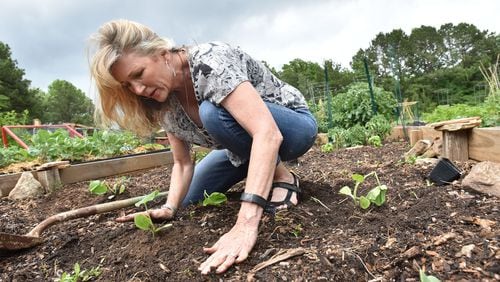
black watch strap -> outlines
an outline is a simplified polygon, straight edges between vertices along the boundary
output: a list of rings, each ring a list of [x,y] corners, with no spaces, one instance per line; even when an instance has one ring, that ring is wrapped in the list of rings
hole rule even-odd
[[[264,198],[258,195],[249,193],[242,193],[240,199],[242,201],[247,202],[254,203],[265,209],[267,204],[267,200]]]

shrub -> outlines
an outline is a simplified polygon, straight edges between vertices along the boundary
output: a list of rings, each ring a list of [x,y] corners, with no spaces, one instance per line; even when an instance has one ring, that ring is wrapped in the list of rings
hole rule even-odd
[[[350,86],[346,92],[333,97],[332,102],[332,114],[334,126],[345,128],[349,128],[357,124],[360,125],[364,125],[372,119],[376,114],[373,112],[370,95],[368,87],[366,83],[355,83]],[[374,86],[374,95],[377,108],[377,113],[383,116],[388,120],[391,120],[397,103],[391,92],[386,91]]]

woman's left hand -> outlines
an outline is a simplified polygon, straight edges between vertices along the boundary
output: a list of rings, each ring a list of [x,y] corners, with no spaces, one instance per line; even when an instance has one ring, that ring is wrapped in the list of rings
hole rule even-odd
[[[240,223],[237,223],[230,231],[225,234],[210,248],[203,248],[204,252],[212,255],[203,263],[202,263],[198,269],[203,274],[208,274],[214,270],[217,273],[223,273],[235,263],[240,263],[246,259],[256,242],[258,233],[258,227]]]

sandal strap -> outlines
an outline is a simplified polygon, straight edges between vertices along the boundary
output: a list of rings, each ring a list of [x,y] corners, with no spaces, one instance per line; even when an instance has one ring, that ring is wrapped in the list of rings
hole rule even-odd
[[[294,184],[292,184],[284,182],[275,182],[272,184],[272,188],[282,188],[286,189],[290,191],[297,192],[301,192],[301,189],[297,186]]]
[[[287,189],[287,193],[284,200],[280,201],[270,201],[269,204],[275,206],[280,206],[284,204],[289,207],[293,206],[293,203],[291,202],[291,198],[294,192],[297,193],[297,200],[301,191],[301,190],[299,186],[299,180],[296,174],[291,171],[290,171],[293,176],[294,180],[294,183],[292,184],[284,182],[273,182],[271,190],[275,188],[282,188]]]
[[[254,203],[261,207],[265,209],[267,204],[267,200],[264,198],[256,194],[248,193],[243,192],[241,195],[240,200],[245,202]]]
[[[288,183],[284,182],[274,182],[272,185],[271,189],[276,188],[274,187],[284,188],[290,191],[290,190],[295,192],[300,193],[301,191],[299,184],[299,179],[297,175],[294,172],[290,171],[293,177],[293,184]]]
[[[276,211],[275,207],[273,205],[269,205],[267,200],[264,198],[258,195],[250,193],[246,193],[244,191],[241,195],[240,200],[243,201],[247,202],[254,203],[263,208],[264,212],[270,214],[274,215]]]

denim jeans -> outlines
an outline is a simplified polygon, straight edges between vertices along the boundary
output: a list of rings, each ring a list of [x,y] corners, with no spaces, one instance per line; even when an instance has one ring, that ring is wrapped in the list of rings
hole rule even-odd
[[[236,168],[230,161],[225,150],[213,150],[195,166],[193,178],[187,194],[183,202],[183,206],[200,201],[204,198],[204,191],[209,194],[213,192],[227,192],[233,185],[246,178],[248,167],[248,161]],[[283,137],[283,141],[279,150],[279,160],[286,161],[296,159],[308,151],[314,143],[317,132],[317,123],[310,111],[305,108],[291,109],[271,103],[266,103]],[[242,158],[249,159],[253,139],[223,107],[218,107],[207,101],[203,101],[199,108],[200,117],[205,128],[214,139],[225,148]]]

